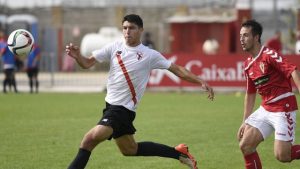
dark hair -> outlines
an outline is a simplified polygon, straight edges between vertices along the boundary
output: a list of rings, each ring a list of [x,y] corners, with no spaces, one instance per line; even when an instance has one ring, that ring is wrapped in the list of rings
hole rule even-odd
[[[263,28],[260,23],[259,23],[255,20],[247,20],[246,22],[242,23],[241,27],[242,26],[243,27],[247,27],[249,28],[250,26],[251,30],[251,31],[253,35],[254,36],[258,35],[259,37],[259,43],[261,43],[261,37],[263,30]]]
[[[134,14],[130,14],[125,16],[124,17],[122,23],[122,25],[125,21],[129,21],[128,22],[136,24],[138,27],[143,28],[143,21],[139,15]]]

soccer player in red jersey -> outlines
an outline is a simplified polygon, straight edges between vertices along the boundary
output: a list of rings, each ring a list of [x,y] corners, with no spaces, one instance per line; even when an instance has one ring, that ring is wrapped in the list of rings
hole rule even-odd
[[[280,162],[289,162],[300,158],[300,145],[294,145],[295,137],[296,117],[297,105],[296,98],[292,91],[291,78],[295,83],[297,88],[300,92],[300,74],[295,65],[287,61],[287,59],[279,54],[274,50],[261,45],[262,25],[254,20],[248,20],[242,24],[240,32],[240,40],[243,50],[250,54],[249,58],[245,61],[245,73],[247,84],[247,88],[244,103],[244,113],[243,122],[237,134],[240,148],[244,156],[246,169],[261,169],[262,165],[258,154],[255,148],[272,133],[275,132],[274,150],[275,156]],[[262,99],[262,102],[260,106],[256,111],[252,113],[255,102],[256,92],[260,94]]]

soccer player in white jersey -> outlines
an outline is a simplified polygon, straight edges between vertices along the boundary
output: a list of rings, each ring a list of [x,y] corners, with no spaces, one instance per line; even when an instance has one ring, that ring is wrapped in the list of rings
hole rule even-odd
[[[177,65],[167,60],[158,52],[145,46],[141,42],[141,37],[143,30],[143,20],[138,15],[132,14],[124,16],[122,23],[124,40],[109,44],[101,49],[92,52],[92,56],[87,58],[80,55],[79,47],[70,43],[66,47],[67,54],[75,59],[82,68],[89,68],[97,62],[102,62],[106,61],[110,63],[110,67],[107,88],[107,94],[105,98],[106,103],[106,107],[103,111],[103,116],[96,126],[86,133],[81,143],[78,154],[69,166],[69,169],[82,169],[86,166],[92,150],[101,142],[108,139],[114,138],[119,149],[124,156],[157,156],[177,159],[191,169],[197,169],[197,163],[193,156],[189,153],[188,148],[185,144],[180,144],[175,147],[171,147],[161,144],[150,142],[136,142],[134,138],[135,129],[132,123],[135,117],[135,111],[145,90],[150,74],[151,70],[156,69],[166,69],[172,72],[179,77],[187,81],[200,85],[204,90],[208,92],[208,98],[213,100],[214,96],[213,89],[204,81],[183,67]]]
[[[243,122],[237,134],[240,148],[244,156],[245,164],[245,169],[261,169],[262,165],[256,150],[257,146],[271,134],[275,130],[274,153],[276,158],[281,162],[290,162],[293,160],[300,158],[300,145],[294,145],[295,135],[297,103],[296,98],[292,91],[291,78],[295,83],[297,88],[300,92],[300,75],[295,65],[288,62],[286,58],[280,55],[275,51],[266,47],[261,45],[262,25],[254,20],[249,20],[242,24],[240,32],[240,40],[243,50],[251,54],[245,62],[245,73],[247,84],[247,88],[244,103],[244,113]],[[259,108],[253,113],[252,113],[255,102],[256,92],[260,94],[262,99],[262,102]]]

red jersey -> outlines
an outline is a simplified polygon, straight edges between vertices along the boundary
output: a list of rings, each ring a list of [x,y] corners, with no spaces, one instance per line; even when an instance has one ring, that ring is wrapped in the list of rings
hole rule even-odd
[[[291,77],[291,73],[296,69],[296,66],[288,62],[285,58],[281,56],[276,52],[266,47],[262,46],[262,47],[258,55],[254,58],[250,57],[244,62],[245,70],[245,74],[247,82],[247,93],[256,93],[256,91],[261,95],[262,101],[261,105],[268,111],[273,112],[288,112],[293,111],[298,109],[295,95],[292,92],[292,87],[290,79]]]

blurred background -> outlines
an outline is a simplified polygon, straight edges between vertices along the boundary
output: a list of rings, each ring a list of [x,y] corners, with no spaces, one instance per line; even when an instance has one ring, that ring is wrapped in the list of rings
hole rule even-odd
[[[280,52],[300,67],[300,57],[299,53],[300,43],[300,0],[174,0],[62,0],[13,0],[0,0],[0,28],[5,31],[6,38],[13,30],[22,28],[30,31],[33,35],[42,52],[39,68],[40,91],[77,92],[92,92],[105,90],[106,79],[108,70],[108,63],[101,63],[88,70],[83,70],[70,58],[65,55],[64,48],[68,42],[72,42],[80,46],[83,55],[89,56],[93,50],[122,37],[121,22],[125,14],[135,13],[143,17],[145,33],[142,40],[144,44],[161,52],[170,60],[185,67],[210,83],[218,91],[243,91],[245,84],[243,73],[243,61],[246,55],[240,48],[239,33],[241,23],[248,19],[254,19],[262,23],[264,30],[262,38],[262,42],[267,45],[267,42],[273,38],[276,32],[280,32],[280,42],[282,46]],[[175,76],[165,71],[156,70],[152,72],[148,86],[148,90],[179,90],[192,91],[199,90],[199,87],[183,82]],[[28,80],[25,72],[20,70],[16,75],[17,84],[20,91],[29,91]],[[2,72],[0,78],[1,82],[4,76]]]

